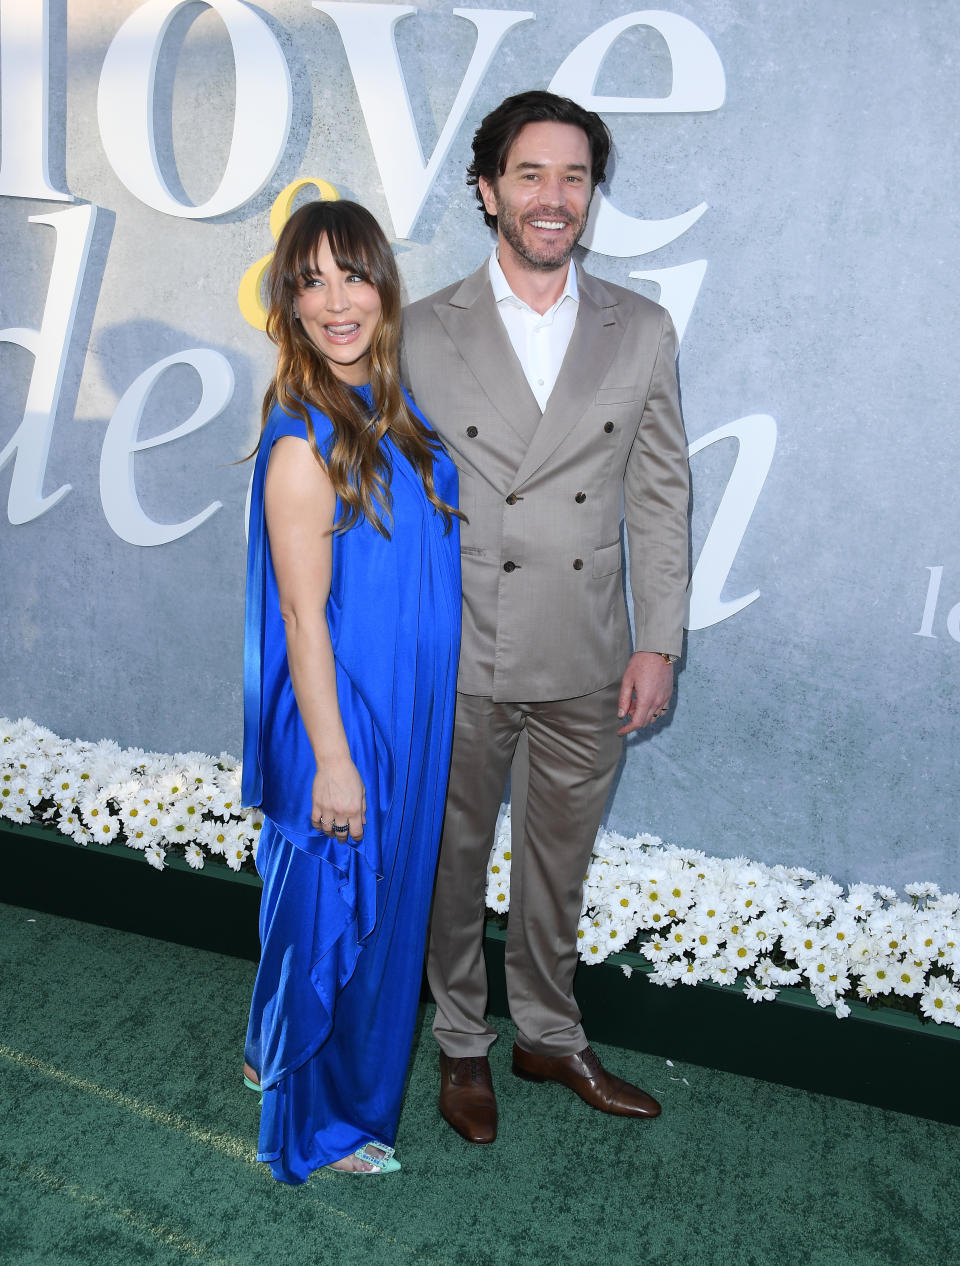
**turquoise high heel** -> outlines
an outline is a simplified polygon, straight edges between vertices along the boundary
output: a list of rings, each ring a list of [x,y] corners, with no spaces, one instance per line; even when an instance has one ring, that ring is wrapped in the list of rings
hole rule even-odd
[[[246,1088],[260,1095],[259,1103],[262,1108],[263,1098],[262,1089],[259,1083],[253,1081],[245,1074],[243,1074],[243,1083]]]
[[[394,1149],[374,1140],[372,1140],[351,1154],[360,1160],[375,1167],[368,1170],[345,1170],[333,1168],[330,1164],[324,1168],[334,1174],[349,1176],[369,1176],[399,1172],[402,1164],[394,1157]],[[380,1150],[384,1155],[376,1156],[367,1150],[370,1146]]]

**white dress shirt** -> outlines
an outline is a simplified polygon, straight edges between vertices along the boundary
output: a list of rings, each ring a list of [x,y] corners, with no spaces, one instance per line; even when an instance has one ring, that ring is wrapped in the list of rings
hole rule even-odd
[[[534,396],[543,412],[553,389],[574,329],[579,303],[576,270],[571,260],[563,292],[557,301],[542,316],[514,294],[503,272],[494,249],[489,260],[490,279],[498,311]]]

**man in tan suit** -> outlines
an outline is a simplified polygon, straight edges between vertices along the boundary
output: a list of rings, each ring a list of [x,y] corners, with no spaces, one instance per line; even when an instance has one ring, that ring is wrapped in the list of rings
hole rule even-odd
[[[428,953],[428,976],[438,1009],[433,1030],[441,1050],[440,1111],[457,1133],[477,1144],[495,1139],[498,1112],[486,1053],[497,1033],[484,1019],[487,991],[482,952],[486,867],[505,783],[521,734],[526,739],[526,777],[514,778],[511,901],[506,953],[507,992],[517,1032],[512,1071],[532,1081],[559,1081],[601,1111],[641,1118],[660,1114],[656,1100],[606,1071],[587,1043],[572,990],[583,880],[622,746],[622,737],[664,716],[673,694],[675,661],[681,650],[687,578],[688,469],[675,370],[676,338],[667,312],[634,292],[600,281],[570,264],[596,186],[604,177],[611,137],[599,116],[553,94],[534,90],[508,99],[484,119],[475,136],[468,179],[497,238],[496,250],[477,272],[406,309],[402,376],[459,467],[464,605],[455,738]],[[636,631],[633,654],[622,588],[621,517],[626,519]]]

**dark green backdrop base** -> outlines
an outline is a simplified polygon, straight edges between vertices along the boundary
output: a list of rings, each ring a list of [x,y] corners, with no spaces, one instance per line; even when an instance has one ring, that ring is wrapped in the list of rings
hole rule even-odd
[[[901,1012],[854,1004],[852,1016],[840,1022],[803,991],[783,990],[775,1003],[751,1004],[737,988],[704,985],[667,988],[650,985],[640,958],[623,954],[615,961],[578,970],[576,991],[587,1032],[598,1041],[960,1125],[960,1030],[951,1026],[938,1027]],[[52,830],[3,824],[0,828],[0,901],[249,959],[258,959],[257,920],[260,890],[259,878],[210,864],[194,873],[178,858],[160,874],[146,864],[142,856],[125,847],[80,847]],[[491,1014],[508,1015],[503,967],[504,933],[490,925],[486,940]],[[629,980],[622,970],[624,961],[635,968]]]

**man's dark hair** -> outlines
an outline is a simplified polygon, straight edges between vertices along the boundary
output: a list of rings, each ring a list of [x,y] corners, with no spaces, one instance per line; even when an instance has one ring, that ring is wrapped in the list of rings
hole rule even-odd
[[[555,122],[580,127],[587,136],[591,154],[591,186],[594,190],[604,179],[612,142],[609,130],[598,114],[587,110],[572,100],[543,90],[530,90],[507,98],[483,119],[473,138],[472,146],[474,158],[467,170],[467,184],[475,186],[476,197],[487,225],[496,230],[497,218],[486,211],[478,182],[481,176],[491,184],[504,174],[509,151],[523,127],[534,122]]]

